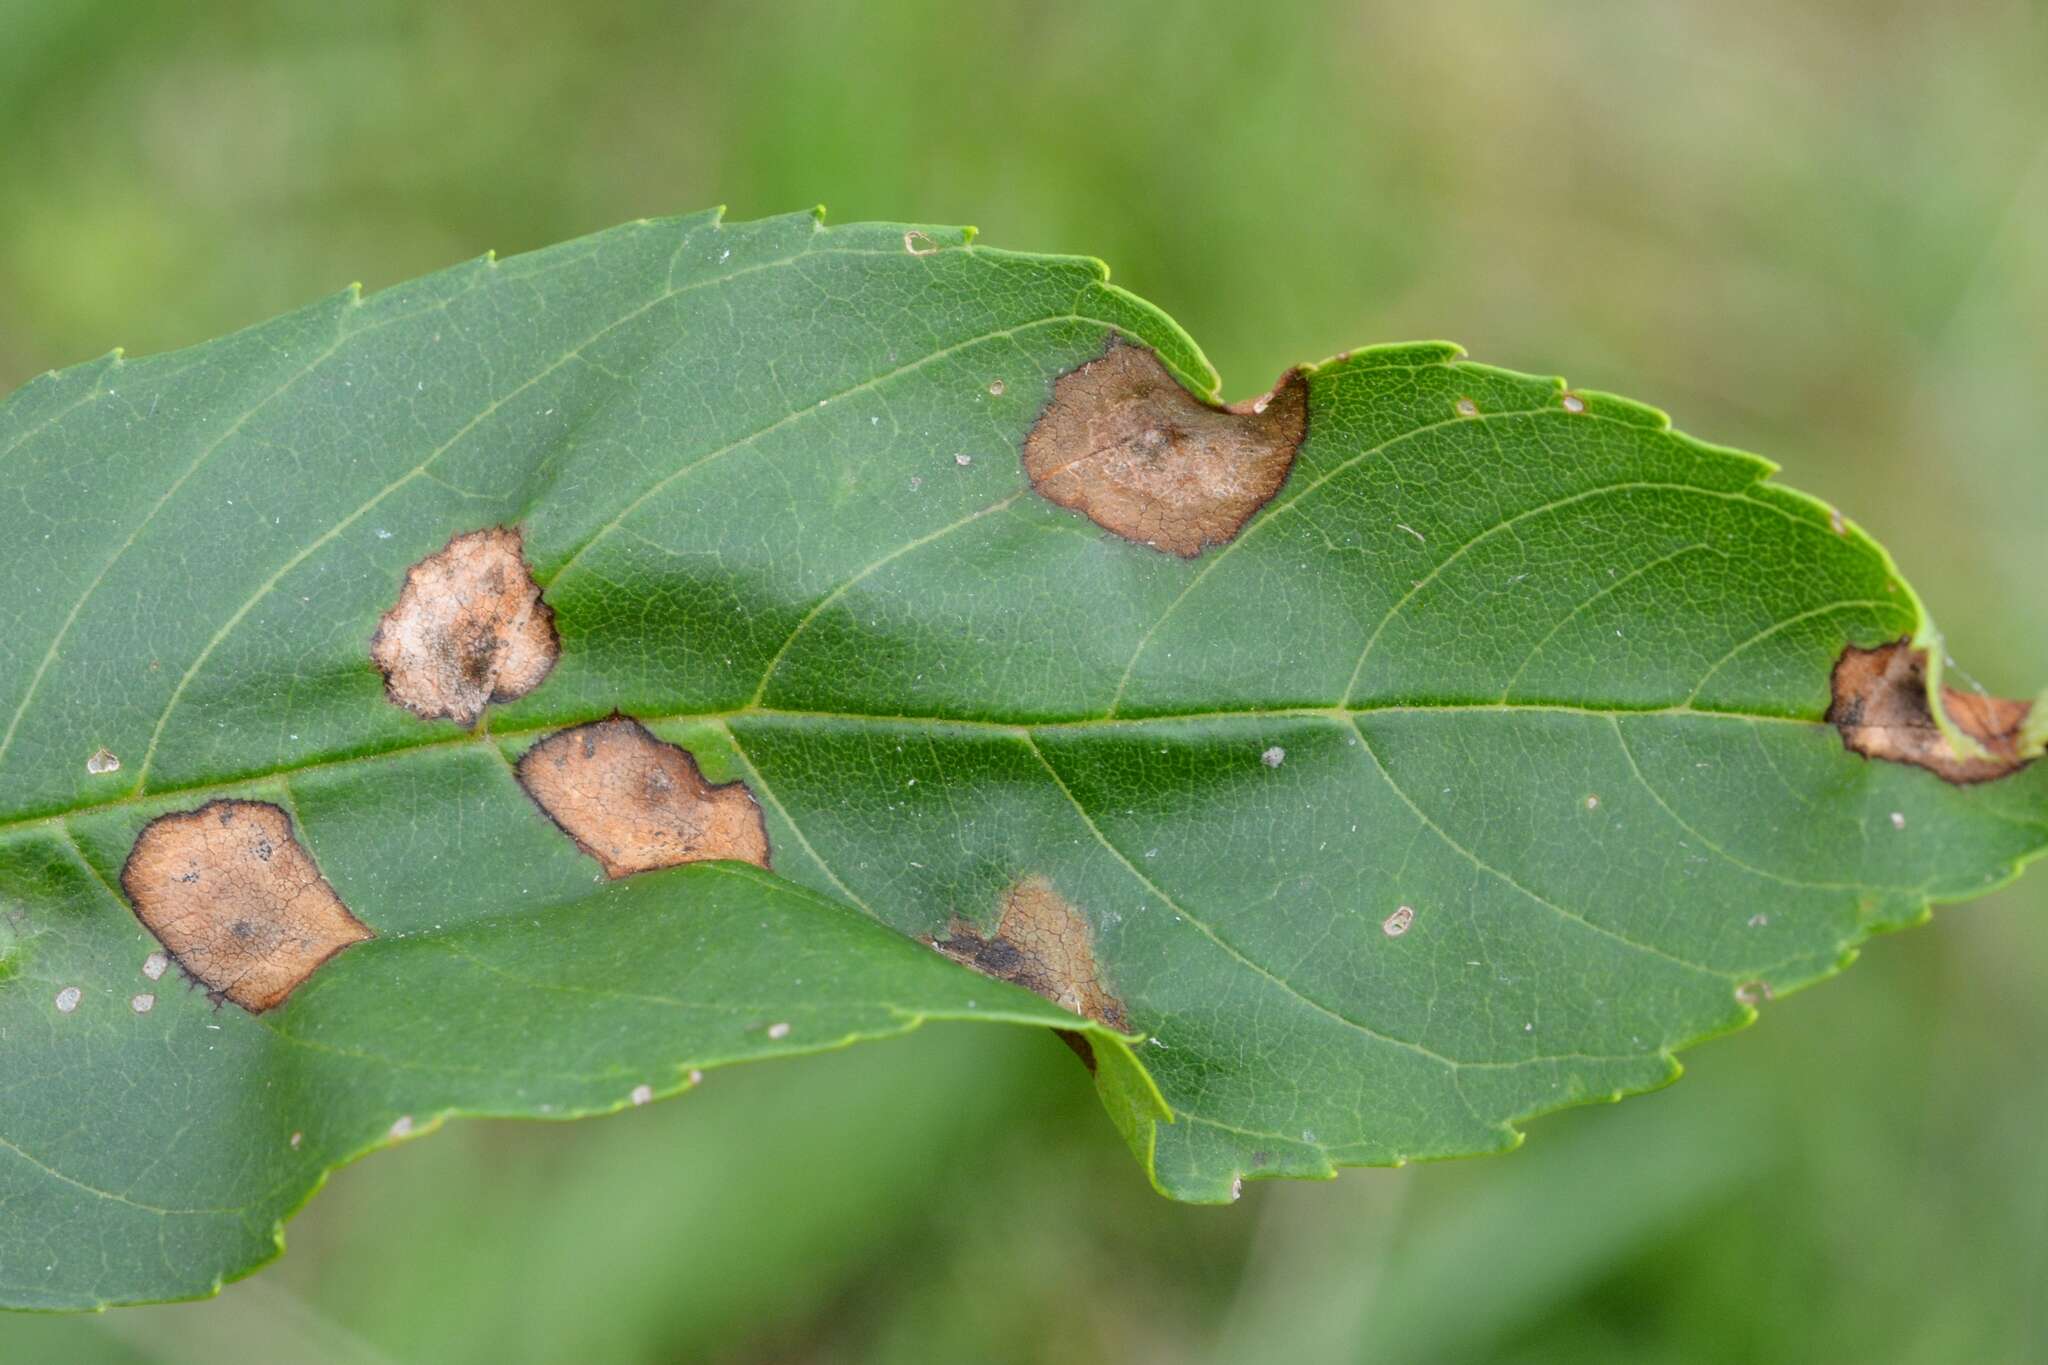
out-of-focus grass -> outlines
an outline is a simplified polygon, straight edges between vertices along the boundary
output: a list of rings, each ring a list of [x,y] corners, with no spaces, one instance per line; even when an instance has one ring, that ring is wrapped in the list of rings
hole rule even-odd
[[[1368,341],[1447,335],[1490,360],[1658,401],[1695,433],[1765,451],[1892,546],[1974,676],[2028,694],[2048,679],[2048,238],[2048,21],[2034,4],[1699,1],[1653,5],[811,4],[413,6],[0,0],[0,388],[121,343],[138,353],[205,338],[361,279],[373,288],[494,247],[509,253],[626,219],[727,202],[739,218],[826,202],[835,216],[977,222],[995,245],[1093,252],[1189,326],[1241,394],[1292,362]],[[1845,979],[1768,1008],[1761,1028],[1689,1055],[1692,1078],[1661,1095],[1541,1121],[1518,1156],[1251,1191],[1234,1210],[1178,1208],[1152,1197],[1101,1121],[1078,1068],[1049,1040],[945,1034],[718,1077],[698,1096],[602,1124],[461,1126],[343,1173],[293,1228],[289,1258],[216,1302],[72,1320],[0,1319],[0,1360],[873,1360],[2013,1360],[2048,1357],[2048,991],[2048,872],[1872,951]]]

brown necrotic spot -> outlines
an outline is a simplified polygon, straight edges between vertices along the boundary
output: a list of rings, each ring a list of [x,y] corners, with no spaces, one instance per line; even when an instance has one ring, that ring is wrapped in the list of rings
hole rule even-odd
[[[1115,343],[1106,354],[1065,374],[1054,382],[1051,401],[1026,438],[1022,460],[1033,487],[1053,503],[1081,512],[1102,527],[1135,542],[1188,558],[1231,539],[1284,483],[1307,427],[1307,385],[1300,371],[1290,371],[1270,393],[1246,403],[1223,407],[1208,405],[1183,388],[1149,349]]]
[[[707,784],[688,751],[658,739],[631,718],[615,717],[556,733],[529,750],[517,763],[517,779],[538,805],[613,878],[697,861],[734,860],[769,867],[769,849],[761,810],[744,783]]]
[[[121,873],[121,883],[139,918],[181,968],[215,995],[257,1013],[276,1007],[335,953],[375,935],[347,909],[295,836],[289,816],[275,804],[219,799],[195,810],[162,815],[142,830]]]
[[[1121,1031],[1127,1031],[1126,1014],[1120,1001],[1107,988],[1094,954],[1090,927],[1081,913],[1044,876],[1031,876],[1006,891],[994,938],[986,937],[972,925],[956,917],[949,926],[949,936],[931,941],[942,954],[985,974],[1024,987],[1072,1012]],[[1084,1044],[1076,1047],[1089,1060]]]
[[[552,615],[524,560],[521,533],[514,528],[496,527],[455,536],[445,548],[411,567],[396,604],[381,620],[371,644],[372,659],[385,676],[389,699],[425,719],[450,718],[465,726],[474,725],[488,703],[513,700],[541,684],[560,654]]]
[[[1989,781],[2018,770],[2029,761],[2020,751],[2021,736],[2031,704],[1943,687],[1941,703],[1952,725],[1982,746],[1982,755],[1960,754],[1931,714],[1925,653],[1903,640],[1866,650],[1852,645],[1842,653],[1832,673],[1832,703],[1825,718],[1839,729],[1848,748],[1867,757],[1921,766],[1954,783]]]

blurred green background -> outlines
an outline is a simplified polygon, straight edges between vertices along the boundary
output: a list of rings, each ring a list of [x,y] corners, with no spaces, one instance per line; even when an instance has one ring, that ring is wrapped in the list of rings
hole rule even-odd
[[[736,219],[827,203],[834,217],[977,223],[996,246],[1093,253],[1190,327],[1241,397],[1289,364],[1369,341],[1449,336],[1480,358],[1658,402],[1694,433],[1774,455],[1793,483],[1845,508],[1894,549],[1971,675],[2025,696],[2048,680],[2048,14],[2036,3],[1734,0],[1622,4],[576,4],[507,0],[485,7],[0,0],[0,390],[121,343],[136,355],[207,338],[361,280],[373,289],[493,248],[505,255],[629,219],[728,203]],[[1049,1038],[967,1029],[717,1077],[688,1099],[587,1126],[464,1124],[346,1171],[293,1227],[285,1261],[213,1302],[76,1319],[0,1318],[0,1361],[223,1361],[2015,1361],[2048,1359],[2048,868],[2016,887],[1872,949],[1845,979],[1767,1008],[1763,1026],[1689,1055],[1690,1079],[1658,1095],[1541,1121],[1514,1157],[1250,1189],[1233,1209],[1180,1208],[1156,1199],[1112,1136],[1074,1059]]]

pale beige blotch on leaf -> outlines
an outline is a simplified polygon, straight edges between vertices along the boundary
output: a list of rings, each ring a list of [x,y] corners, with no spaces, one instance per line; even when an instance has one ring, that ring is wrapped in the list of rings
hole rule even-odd
[[[524,559],[521,533],[513,528],[495,527],[454,536],[445,548],[410,568],[396,604],[381,620],[371,644],[372,659],[384,675],[389,699],[425,719],[449,718],[466,727],[474,725],[489,703],[509,701],[530,692],[548,676],[560,652],[552,614]]]
[[[1307,427],[1307,384],[1300,371],[1290,371],[1270,393],[1250,402],[1223,407],[1202,402],[1177,382],[1151,350],[1117,343],[1106,354],[1056,379],[1050,402],[1026,438],[1022,459],[1034,489],[1055,504],[1081,512],[1101,527],[1134,542],[1187,558],[1230,540],[1284,484]]]
[[[1925,652],[1902,640],[1868,650],[1850,645],[1839,658],[1832,675],[1832,702],[1825,718],[1841,732],[1846,747],[1867,757],[1923,767],[1954,784],[1995,780],[2024,767],[2029,760],[2021,751],[2021,738],[2032,707],[2028,703],[1943,687],[1942,704],[1952,725],[1983,747],[1983,755],[1962,754],[1937,724],[1930,707]]]
[[[733,860],[769,867],[768,841],[761,810],[742,781],[716,785],[706,782],[690,752],[660,740],[631,718],[617,717],[562,731],[533,746],[517,763],[517,779],[537,804],[612,878],[699,861]]]
[[[947,957],[988,975],[1026,988],[1072,1012],[1123,1032],[1127,1029],[1124,1007],[1107,987],[1094,954],[1092,933],[1086,918],[1044,876],[1028,876],[1006,891],[993,939],[958,917],[949,924],[949,937],[932,939],[932,946]]]
[[[375,934],[348,910],[296,838],[288,815],[275,804],[219,799],[195,810],[162,815],[142,830],[121,873],[121,883],[139,918],[181,968],[215,995],[258,1014],[277,1006],[336,953]]]

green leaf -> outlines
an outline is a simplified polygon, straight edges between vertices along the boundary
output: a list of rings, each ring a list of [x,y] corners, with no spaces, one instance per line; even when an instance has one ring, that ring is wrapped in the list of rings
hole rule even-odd
[[[1936,706],[1938,637],[1880,549],[1828,509],[1767,481],[1769,465],[1680,436],[1652,409],[1465,362],[1446,344],[1370,348],[1303,371],[1252,411],[1212,411],[1217,383],[1193,342],[1089,260],[992,252],[958,231],[781,219],[726,226],[714,216],[632,225],[520,259],[478,262],[362,300],[355,293],[186,352],[47,375],[0,406],[8,507],[0,675],[0,1299],[64,1308],[204,1293],[274,1254],[281,1223],[337,1164],[455,1114],[579,1116],[683,1089],[697,1069],[897,1033],[926,1018],[996,1020],[1072,1030],[1116,1123],[1167,1194],[1223,1201],[1243,1179],[1508,1149],[1529,1116],[1668,1082],[1675,1048],[1747,1023],[1762,1001],[1838,970],[1861,940],[2000,883],[2048,844],[2048,768],[2020,710]],[[1845,658],[1886,681],[1826,721]],[[1957,781],[1864,751],[1972,767]]]

